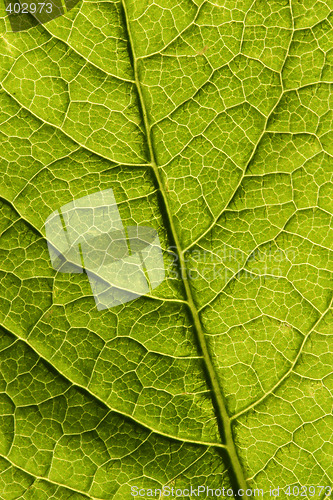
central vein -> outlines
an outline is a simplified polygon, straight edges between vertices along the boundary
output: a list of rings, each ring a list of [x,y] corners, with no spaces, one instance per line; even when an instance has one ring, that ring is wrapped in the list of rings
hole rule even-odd
[[[169,220],[171,235],[176,247],[179,258],[179,262],[181,274],[185,290],[187,304],[191,312],[196,335],[205,364],[207,378],[212,391],[217,419],[222,442],[228,454],[236,488],[246,490],[247,486],[243,471],[239,460],[234,441],[231,425],[231,421],[227,411],[223,394],[209,352],[199,315],[193,299],[192,291],[187,278],[187,273],[184,255],[174,224],[165,189],[156,162],[154,150],[151,135],[151,128],[149,122],[147,111],[138,74],[137,61],[125,0],[121,0],[122,5],[124,12],[127,31],[132,52],[133,66],[135,81],[140,101],[151,163],[158,185],[163,200],[164,208]],[[243,498],[248,498],[244,493]]]

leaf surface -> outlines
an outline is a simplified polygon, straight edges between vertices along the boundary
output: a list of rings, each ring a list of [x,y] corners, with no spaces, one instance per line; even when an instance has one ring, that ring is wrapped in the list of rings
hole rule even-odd
[[[131,499],[131,486],[146,488],[206,486],[213,488],[260,488],[268,495],[271,488],[294,486],[331,486],[333,481],[332,353],[333,135],[332,67],[333,5],[327,0],[215,0],[153,0],[83,1],[62,17],[24,32],[12,33],[2,7],[0,118],[1,122],[0,315],[0,497],[5,499]],[[149,225],[158,231],[164,255],[166,279],[152,294],[105,311],[97,311],[87,276],[57,273],[51,266],[43,224],[51,213],[72,200],[112,187],[124,226]],[[317,490],[313,498],[326,498],[327,490]]]

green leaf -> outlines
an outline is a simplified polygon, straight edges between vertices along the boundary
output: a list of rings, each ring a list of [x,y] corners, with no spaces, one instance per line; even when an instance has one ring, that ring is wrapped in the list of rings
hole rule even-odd
[[[83,1],[63,16],[25,31],[13,33],[2,5],[0,65],[1,175],[0,261],[0,497],[5,500],[132,499],[131,487],[158,489],[167,486],[181,489],[203,485],[213,488],[259,488],[270,498],[270,488],[280,488],[280,498],[290,498],[283,488],[316,486],[315,495],[304,489],[306,498],[329,498],[333,479],[332,456],[333,328],[332,300],[333,100],[333,4],[327,0],[151,0]],[[166,280],[149,295],[105,311],[97,311],[87,275],[57,273],[51,266],[43,223],[51,213],[75,199],[109,188],[114,192],[124,226],[147,225],[157,229],[164,254]]]

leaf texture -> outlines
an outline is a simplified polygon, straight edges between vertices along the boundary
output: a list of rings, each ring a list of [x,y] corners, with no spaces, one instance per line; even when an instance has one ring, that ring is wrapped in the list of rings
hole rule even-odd
[[[131,499],[131,486],[150,488],[172,487],[259,488],[269,495],[270,488],[293,486],[333,486],[333,427],[332,404],[333,376],[332,311],[333,89],[333,3],[329,0],[154,0],[83,1],[62,17],[24,32],[12,33],[3,5],[0,44],[1,195],[0,242],[0,497],[4,500]],[[109,310],[97,311],[87,276],[57,273],[51,267],[43,225],[54,210],[74,199],[112,187],[124,225],[149,225],[158,231],[164,255],[167,278],[152,294]],[[324,491],[306,497],[328,499]]]

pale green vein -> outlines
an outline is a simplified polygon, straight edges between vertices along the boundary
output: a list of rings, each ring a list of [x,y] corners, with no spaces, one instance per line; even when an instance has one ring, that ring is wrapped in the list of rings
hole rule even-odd
[[[113,407],[101,399],[86,386],[79,383],[73,379],[68,375],[64,374],[58,367],[52,364],[52,366],[56,371],[60,375],[74,386],[80,388],[101,404],[118,415],[126,417],[133,422],[139,425],[145,429],[155,434],[180,442],[184,442],[201,446],[206,446],[210,447],[212,446],[224,449],[227,447],[223,444],[219,443],[202,441],[198,441],[181,437],[166,433],[160,430],[147,425],[147,423],[136,418],[132,414],[125,412]],[[50,365],[50,361],[42,355],[38,349],[34,346],[25,338],[19,335],[18,333],[11,330],[2,325],[2,328],[24,343],[34,352],[38,355],[40,359]],[[10,348],[11,346],[6,347]]]
[[[323,313],[315,322],[312,327],[309,331],[304,337],[299,349],[291,366],[274,386],[266,393],[260,398],[236,414],[231,417],[231,420],[237,420],[241,416],[253,409],[263,402],[278,389],[290,374],[294,372],[296,366],[301,356],[305,344],[309,338],[312,333],[316,328],[325,316],[330,310],[333,304],[333,294],[329,305]]]

